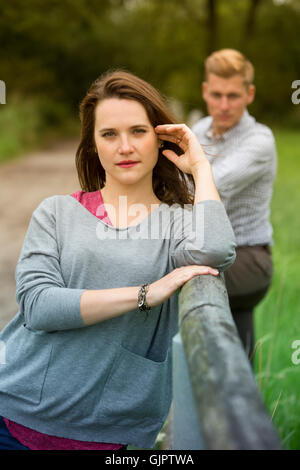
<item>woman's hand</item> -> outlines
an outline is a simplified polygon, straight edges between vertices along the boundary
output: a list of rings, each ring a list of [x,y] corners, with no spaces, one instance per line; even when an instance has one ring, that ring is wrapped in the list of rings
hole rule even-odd
[[[161,304],[176,292],[176,290],[186,283],[188,281],[194,277],[200,275],[205,275],[210,274],[216,276],[219,274],[218,270],[208,266],[190,265],[177,268],[168,274],[157,281],[150,284],[146,297],[147,303],[150,307],[153,307]]]
[[[196,136],[186,124],[166,124],[164,125],[159,125],[155,127],[155,131],[159,139],[175,143],[185,152],[179,157],[174,151],[167,149],[162,151],[162,154],[171,161],[182,171],[189,174],[195,175],[198,169],[205,163],[209,163]]]

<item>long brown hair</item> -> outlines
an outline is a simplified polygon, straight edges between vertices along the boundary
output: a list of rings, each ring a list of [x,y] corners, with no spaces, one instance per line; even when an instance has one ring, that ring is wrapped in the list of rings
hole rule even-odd
[[[76,154],[76,165],[79,181],[83,191],[92,192],[102,188],[105,183],[105,172],[95,151],[94,131],[95,121],[95,109],[98,103],[105,99],[114,97],[135,100],[142,104],[153,127],[162,124],[173,124],[177,122],[161,94],[149,83],[126,71],[118,69],[113,71],[109,71],[99,77],[91,86],[80,105],[81,131],[81,139]],[[180,170],[161,153],[162,149],[159,149],[158,161],[153,170],[153,190],[157,198],[170,205],[178,203],[179,205],[192,204],[194,197],[190,190],[195,188],[192,176],[185,174]],[[164,149],[171,148],[179,154],[183,151],[177,146],[169,142],[164,142]]]

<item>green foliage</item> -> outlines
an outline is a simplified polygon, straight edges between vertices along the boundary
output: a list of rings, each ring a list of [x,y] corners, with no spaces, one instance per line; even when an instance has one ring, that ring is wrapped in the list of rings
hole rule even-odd
[[[45,97],[33,98],[25,100],[17,96],[10,97],[10,106],[4,105],[0,107],[0,163],[9,159],[14,158],[31,149],[44,146],[55,138],[66,138],[73,135],[78,131],[79,120],[70,118],[70,112],[65,105],[59,105],[50,100]]]
[[[278,174],[274,190],[272,205],[272,222],[274,229],[274,277],[271,289],[266,297],[258,307],[256,313],[256,333],[257,341],[256,364],[256,377],[270,415],[274,414],[273,421],[280,434],[285,449],[300,449],[300,426],[299,422],[300,408],[300,365],[293,364],[291,357],[293,352],[292,345],[293,341],[300,340],[299,307],[300,286],[299,288],[300,240],[299,236],[300,222],[298,215],[298,207],[300,203],[299,191],[300,153],[300,138],[298,133],[293,131],[276,130],[275,134],[278,152]]]
[[[249,0],[215,0],[214,18],[210,14],[206,0],[87,0],[46,1],[32,0],[12,0],[0,6],[1,79],[6,82],[8,90],[28,95],[44,94],[57,102],[69,104],[75,110],[91,82],[104,71],[110,68],[123,67],[150,81],[164,93],[180,100],[186,113],[195,108],[205,108],[201,96],[201,82],[203,78],[203,61],[212,48],[234,47],[241,50],[254,62],[256,69],[257,98],[251,108],[253,113],[260,119],[281,123],[284,115],[291,125],[300,123],[300,113],[291,102],[291,82],[300,78],[300,44],[298,37],[300,22],[299,1],[277,2],[270,0],[260,0],[255,11],[250,8],[253,3]]]

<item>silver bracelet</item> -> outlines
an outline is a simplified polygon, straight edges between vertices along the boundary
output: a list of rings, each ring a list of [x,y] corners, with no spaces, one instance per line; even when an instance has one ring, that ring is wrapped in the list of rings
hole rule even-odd
[[[143,284],[140,289],[138,295],[138,307],[140,311],[150,310],[152,308],[148,306],[146,300],[146,294],[148,290],[149,284]]]

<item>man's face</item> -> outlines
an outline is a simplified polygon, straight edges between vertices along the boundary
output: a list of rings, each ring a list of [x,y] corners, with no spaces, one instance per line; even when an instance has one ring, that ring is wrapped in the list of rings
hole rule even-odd
[[[203,83],[203,97],[207,105],[208,114],[213,117],[213,129],[215,134],[218,135],[222,134],[237,124],[244,112],[247,106],[253,101],[255,93],[255,89],[254,85],[245,86],[241,75],[237,74],[229,78],[223,78],[214,74],[210,73],[206,82]]]

